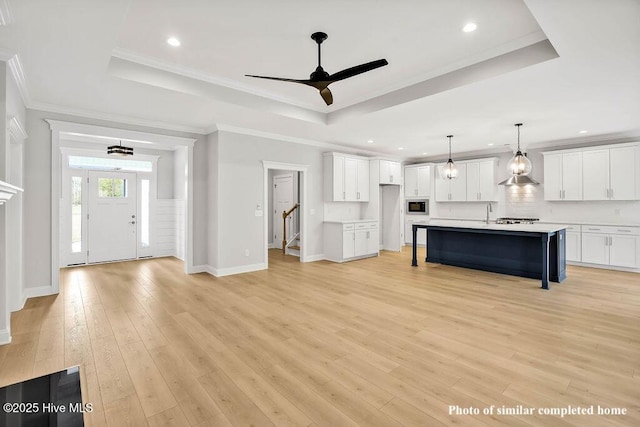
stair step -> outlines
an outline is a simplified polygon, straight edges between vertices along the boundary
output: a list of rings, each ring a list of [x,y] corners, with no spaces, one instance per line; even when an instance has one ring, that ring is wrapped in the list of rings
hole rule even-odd
[[[300,246],[296,245],[292,246],[289,246],[290,249],[299,250],[300,250]]]

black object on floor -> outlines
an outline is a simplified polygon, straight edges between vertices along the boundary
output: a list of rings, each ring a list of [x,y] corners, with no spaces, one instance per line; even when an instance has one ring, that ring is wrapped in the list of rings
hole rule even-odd
[[[75,366],[62,371],[0,388],[0,427],[10,426],[39,427],[71,427],[84,426],[83,413],[91,411],[92,407],[90,403],[82,404],[79,367]]]

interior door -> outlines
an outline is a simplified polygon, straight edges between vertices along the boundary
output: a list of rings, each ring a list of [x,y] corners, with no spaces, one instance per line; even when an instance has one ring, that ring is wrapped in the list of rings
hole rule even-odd
[[[88,191],[89,195],[88,224],[88,253],[87,259],[89,263],[133,259],[137,257],[137,209],[136,186],[137,178],[135,173],[100,171],[89,171],[89,180]]]
[[[285,174],[281,175],[275,175],[273,179],[274,191],[274,214],[273,219],[274,241],[274,246],[282,248],[283,232],[283,224],[282,213],[292,208],[294,204],[293,177],[293,174]],[[287,239],[291,239],[291,224],[293,215],[290,215],[287,220]]]

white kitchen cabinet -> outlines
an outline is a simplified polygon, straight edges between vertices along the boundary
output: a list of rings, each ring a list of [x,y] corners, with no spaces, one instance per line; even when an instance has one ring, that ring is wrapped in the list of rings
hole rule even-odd
[[[566,230],[566,260],[574,262],[582,262],[581,249],[581,233],[579,225],[574,225],[572,226],[568,226]]]
[[[583,196],[582,191],[582,152],[569,152],[565,153],[548,154],[544,152],[544,194],[545,200],[564,200],[568,201],[577,200],[582,200]]]
[[[621,144],[556,151],[542,153],[544,157],[544,194],[545,200],[640,200],[640,144],[636,143]]]
[[[445,164],[437,165],[436,172],[436,202],[452,202],[467,201],[467,172],[466,163],[457,163],[456,166],[458,170],[458,176],[453,179],[443,178],[442,173]]]
[[[405,189],[405,198],[430,198],[431,176],[431,165],[411,165],[405,167],[405,177],[404,181]]]
[[[640,268],[640,227],[607,226],[585,225],[582,228],[582,262],[596,264],[607,265],[619,267]]]
[[[353,201],[364,202],[369,201],[369,185],[370,177],[369,160],[365,158],[337,153],[324,153],[324,177],[325,201]]]
[[[466,192],[467,201],[497,201],[497,184],[495,178],[495,173],[496,163],[494,159],[487,159],[487,160],[468,162],[466,164],[466,183],[467,187]]]
[[[335,222],[329,221],[324,223],[324,237],[325,259],[336,262],[343,262],[371,256],[377,256],[379,252],[379,230],[377,221],[356,221],[352,223],[337,221]]]
[[[390,185],[401,185],[401,164],[398,162],[384,160],[380,160],[379,163],[379,184]]]
[[[583,151],[583,166],[584,174],[583,178],[584,200],[633,200],[638,199],[638,182],[639,146],[626,146],[617,148],[608,148]]]

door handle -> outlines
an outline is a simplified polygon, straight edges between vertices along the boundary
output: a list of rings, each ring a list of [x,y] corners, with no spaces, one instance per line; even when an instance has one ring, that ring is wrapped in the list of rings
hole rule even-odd
[[[135,224],[137,222],[133,221],[128,222],[131,224]]]

